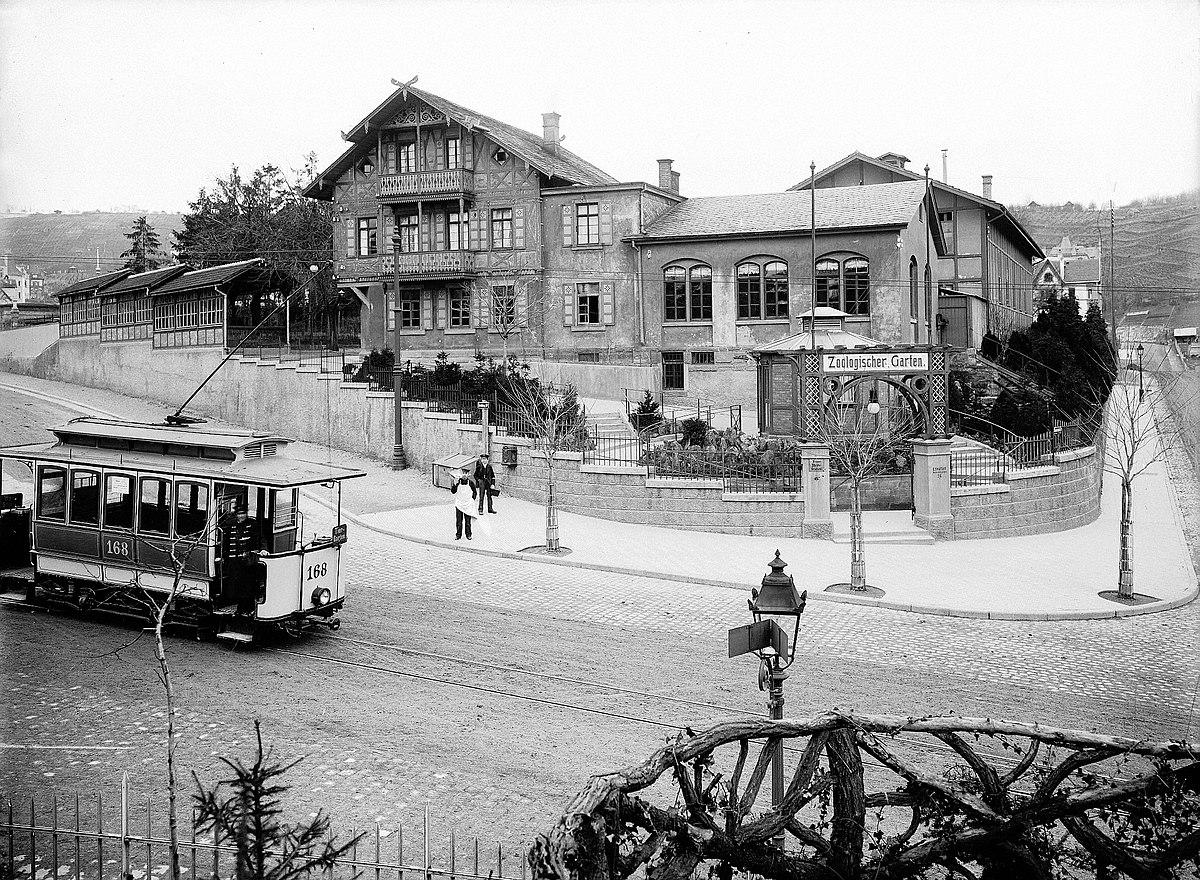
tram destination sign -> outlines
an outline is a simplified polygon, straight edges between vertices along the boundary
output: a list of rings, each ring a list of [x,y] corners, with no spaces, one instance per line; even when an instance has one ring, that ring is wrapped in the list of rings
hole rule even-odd
[[[823,369],[825,373],[842,374],[853,374],[927,371],[929,367],[929,356],[927,352],[913,352],[909,351],[877,352],[851,352],[823,353]]]

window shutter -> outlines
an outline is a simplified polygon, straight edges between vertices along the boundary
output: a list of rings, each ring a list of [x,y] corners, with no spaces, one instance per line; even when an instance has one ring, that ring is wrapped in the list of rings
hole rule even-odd
[[[424,289],[421,293],[422,317],[422,329],[429,330],[433,329],[433,314],[432,291]]]
[[[527,291],[524,286],[517,284],[515,291],[516,324],[520,328],[525,328],[527,325]]]
[[[356,257],[355,242],[355,236],[356,232],[355,225],[349,218],[344,221],[346,234],[346,257],[351,258]]]
[[[441,130],[434,130],[432,134],[432,147],[434,156],[433,169],[442,171],[445,167],[445,154],[443,145],[442,134]]]
[[[445,329],[447,326],[447,315],[449,290],[444,290],[437,293],[436,326],[437,329]]]
[[[611,282],[605,282],[601,284],[601,315],[602,323],[606,325],[611,325],[615,324],[615,319],[614,284]]]
[[[570,284],[562,284],[563,300],[563,322],[564,326],[570,326],[574,325],[575,309],[574,285]]]
[[[599,226],[600,244],[608,246],[613,245],[613,229],[612,206],[611,202],[601,202],[599,205]]]
[[[430,214],[424,213],[421,217],[421,223],[420,240],[418,244],[418,251],[424,251],[432,250],[432,226],[431,222],[432,218]]]
[[[446,237],[447,221],[445,212],[439,212],[433,215],[434,236],[433,245],[433,249],[439,251],[443,251],[447,249],[446,244]]]
[[[562,227],[563,247],[569,247],[573,246],[574,238],[574,223],[573,206],[565,204],[562,208]]]
[[[525,249],[525,224],[524,219],[525,211],[523,206],[515,206],[513,213],[513,245],[514,249]]]
[[[483,246],[481,242],[481,212],[477,209],[469,211],[469,249],[475,251],[482,250]]]
[[[490,287],[485,283],[476,287],[474,299],[475,303],[475,326],[481,328],[487,328],[489,325],[490,313]]]

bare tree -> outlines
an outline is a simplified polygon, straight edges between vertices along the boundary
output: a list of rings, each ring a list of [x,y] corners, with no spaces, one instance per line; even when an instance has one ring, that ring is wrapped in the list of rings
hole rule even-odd
[[[868,479],[895,467],[898,457],[911,457],[910,440],[916,426],[911,409],[904,405],[892,406],[859,399],[858,392],[867,387],[864,383],[847,392],[848,403],[830,399],[823,410],[812,439],[829,447],[831,473],[843,475],[850,488],[851,571],[850,588],[856,591],[868,590],[865,571],[865,546],[862,521],[862,487]]]
[[[521,425],[521,430],[531,441],[532,448],[544,454],[547,469],[546,484],[545,521],[546,531],[545,550],[549,553],[561,552],[555,495],[555,475],[556,457],[560,452],[582,450],[587,442],[586,409],[579,401],[575,385],[568,383],[562,386],[544,385],[537,380],[519,376],[509,376],[503,386],[504,396],[510,400]]]
[[[1121,482],[1120,535],[1118,570],[1118,599],[1125,601],[1134,600],[1133,535],[1134,516],[1133,505],[1135,479],[1151,467],[1164,460],[1168,450],[1181,441],[1176,424],[1169,419],[1158,420],[1156,410],[1165,416],[1168,412],[1165,395],[1176,380],[1173,374],[1127,371],[1125,378],[1114,385],[1108,399],[1103,465],[1105,471],[1117,477]]]
[[[639,764],[591,776],[552,828],[537,837],[527,857],[535,880],[621,880],[636,876],[673,880],[702,876],[729,877],[736,870],[774,880],[897,880],[916,877],[954,877],[987,880],[1044,880],[1051,877],[1111,877],[1111,866],[1138,880],[1176,876],[1171,870],[1200,857],[1200,743],[1147,741],[989,718],[887,716],[834,709],[812,718],[776,720],[739,719],[672,739]],[[778,743],[789,741],[795,766],[779,802],[756,805]],[[875,792],[864,785],[864,756],[891,777]],[[930,768],[928,755],[934,749],[953,751],[957,764]],[[786,849],[774,841],[786,833]]]
[[[211,512],[199,530],[190,536],[146,542],[165,552],[167,559],[163,572],[170,572],[171,585],[165,592],[143,586],[140,578],[127,588],[115,592],[94,608],[102,611],[107,602],[125,600],[146,610],[151,625],[142,631],[153,634],[158,678],[164,689],[167,711],[167,779],[170,874],[172,880],[181,879],[177,806],[178,788],[176,765],[177,734],[176,729],[176,700],[164,638],[165,630],[180,599],[193,596],[203,598],[197,589],[185,583],[187,561],[197,547],[204,545],[216,524]]]
[[[544,290],[533,276],[516,275],[503,277],[497,276],[486,278],[488,319],[489,332],[498,335],[501,339],[504,362],[508,362],[510,341],[517,342],[525,332],[544,325],[547,300]]]

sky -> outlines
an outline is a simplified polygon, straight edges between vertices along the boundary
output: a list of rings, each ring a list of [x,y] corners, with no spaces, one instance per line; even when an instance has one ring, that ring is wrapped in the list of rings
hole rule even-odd
[[[948,183],[978,193],[982,174],[994,175],[994,198],[1007,203],[1116,202],[1197,188],[1200,127],[1200,0],[954,0],[872,0],[557,2],[542,0],[412,2],[277,0],[0,0],[0,209],[43,211],[136,208],[180,212],[232,164],[248,171],[267,163],[294,170],[314,150],[323,168],[346,148],[340,136],[394,92],[390,81],[417,78],[422,89],[539,134],[543,111],[560,112],[564,146],[622,180],[657,181],[657,158],[672,158],[688,197],[780,191],[856,150],[873,155],[899,151],[940,179],[945,148]]]

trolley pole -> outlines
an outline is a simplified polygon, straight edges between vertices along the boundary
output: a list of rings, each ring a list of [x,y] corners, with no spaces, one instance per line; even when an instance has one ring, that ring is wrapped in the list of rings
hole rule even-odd
[[[783,685],[789,674],[780,665],[777,656],[771,665],[769,676],[768,711],[771,720],[782,720],[784,703]],[[775,741],[772,759],[772,790],[771,805],[776,809],[783,800],[784,790],[783,740],[779,739]],[[774,839],[781,852],[784,850],[786,834],[782,830]]]
[[[480,400],[477,405],[481,412],[481,453],[490,456],[489,404],[488,400]]]

